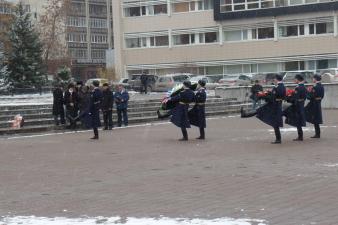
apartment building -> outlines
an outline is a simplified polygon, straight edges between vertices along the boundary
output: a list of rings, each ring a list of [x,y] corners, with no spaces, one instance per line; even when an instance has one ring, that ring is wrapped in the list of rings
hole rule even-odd
[[[13,18],[14,4],[8,1],[2,0],[0,0],[0,66],[3,62],[1,61],[5,60],[4,58],[4,54],[5,50],[9,43],[7,42],[9,42],[7,34],[10,27],[11,22]]]
[[[338,2],[327,0],[155,0],[113,0],[114,27],[115,41],[115,62],[117,72],[123,77],[144,71],[159,75],[178,72],[189,72],[195,74],[225,74],[288,71],[294,70],[331,68],[337,67],[338,51],[338,31],[337,16]]]
[[[77,79],[81,79],[83,80],[96,77],[99,69],[101,68],[105,68],[106,62],[106,50],[113,48],[112,30],[111,1],[109,0],[71,0],[70,10],[68,13],[66,21],[66,38],[69,54],[72,59],[72,73]]]

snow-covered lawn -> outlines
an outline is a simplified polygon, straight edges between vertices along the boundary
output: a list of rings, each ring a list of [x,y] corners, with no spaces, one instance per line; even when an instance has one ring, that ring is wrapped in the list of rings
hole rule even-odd
[[[242,219],[224,218],[208,220],[206,219],[190,219],[180,218],[176,219],[168,218],[126,218],[114,217],[108,218],[104,217],[86,218],[74,218],[72,219],[59,217],[55,218],[37,217],[32,216],[28,217],[4,217],[0,219],[0,225],[22,225],[20,224],[29,225],[95,225],[99,224],[106,225],[253,225],[251,224],[260,225],[267,225],[264,220],[250,219]]]

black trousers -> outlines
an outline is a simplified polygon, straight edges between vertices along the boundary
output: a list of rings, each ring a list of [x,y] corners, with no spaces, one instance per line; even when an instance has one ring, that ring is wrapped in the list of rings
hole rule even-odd
[[[301,126],[298,126],[297,129],[298,137],[299,139],[303,139],[303,130]]]
[[[54,119],[55,125],[59,125],[61,122],[61,124],[65,124],[65,115],[63,109],[58,115],[54,115]],[[60,121],[59,119],[60,117]]]
[[[315,131],[315,135],[319,137],[320,137],[321,133],[320,126],[319,124],[314,124]]]
[[[122,125],[122,115],[123,117],[123,122],[125,126],[128,126],[128,120],[127,109],[117,109],[118,121],[118,126],[121,127]]]
[[[205,138],[205,129],[202,127],[199,128],[200,132],[200,136],[201,138]]]
[[[277,126],[275,128],[274,126],[275,138],[276,136],[276,141],[281,141],[281,135],[280,128],[281,127]]]
[[[76,109],[70,109],[68,110],[67,111],[67,116],[69,120],[70,126],[70,128],[75,129],[76,127],[76,119],[75,119],[78,115],[78,113]]]
[[[186,128],[181,128],[182,133],[183,137],[183,139],[187,139],[186,140],[188,139],[188,135],[187,130]]]
[[[97,137],[99,136],[98,129],[99,128],[95,127],[93,128],[94,136]]]
[[[107,130],[108,127],[111,128],[113,127],[112,112],[112,110],[106,110],[108,111],[104,111],[103,116],[104,124],[104,128],[106,128]]]
[[[146,95],[147,93],[148,84],[146,83],[142,83],[141,87],[142,85],[141,90],[141,94],[143,91]]]

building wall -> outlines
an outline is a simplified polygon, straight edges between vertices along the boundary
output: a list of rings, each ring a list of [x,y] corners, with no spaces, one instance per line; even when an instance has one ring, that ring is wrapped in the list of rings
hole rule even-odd
[[[242,19],[215,21],[213,10],[179,13],[173,13],[169,10],[167,14],[151,16],[129,17],[123,17],[123,4],[127,0],[113,0],[115,37],[116,66],[121,76],[144,70],[159,73],[163,71],[178,71],[183,68],[189,68],[188,70],[199,72],[213,66],[222,66],[243,65],[277,63],[279,71],[288,68],[287,62],[302,62],[300,68],[312,68],[311,64],[324,59],[334,61],[333,65],[337,66],[338,53],[337,22],[337,15],[335,11],[329,11],[293,14],[283,16]],[[181,30],[205,30],[205,28],[214,28],[219,33],[217,42],[204,44],[184,45],[174,46],[172,36]],[[226,41],[225,34],[226,30],[246,29],[253,33],[252,28],[258,29],[269,26],[273,27],[274,37],[269,39],[237,41]],[[125,39],[139,35],[143,37],[156,32],[166,33],[169,37],[168,46],[150,47],[148,42],[146,48],[127,48]],[[279,37],[281,26],[302,24],[304,34],[297,37]],[[324,23],[333,27],[330,33],[312,35],[310,29],[310,23]],[[224,73],[228,69],[222,69]]]

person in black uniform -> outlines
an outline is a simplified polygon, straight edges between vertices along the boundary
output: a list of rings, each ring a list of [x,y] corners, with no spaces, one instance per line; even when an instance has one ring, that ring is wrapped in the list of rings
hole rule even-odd
[[[66,113],[67,117],[69,120],[70,124],[69,128],[72,129],[76,129],[76,121],[78,114],[78,95],[76,91],[75,92],[75,87],[72,83],[68,85],[68,90],[65,92],[64,97],[64,103],[66,107]]]
[[[172,123],[181,128],[182,133],[183,137],[180,141],[186,141],[188,140],[188,136],[187,129],[185,128],[190,128],[190,124],[188,116],[188,112],[189,104],[193,102],[194,100],[194,93],[190,88],[191,84],[190,81],[184,81],[183,84],[183,88],[184,90],[179,93],[179,94],[169,99],[174,102],[175,102],[179,103],[172,109],[171,114],[172,114],[171,121]]]
[[[281,138],[280,127],[283,127],[283,119],[282,102],[285,97],[286,93],[286,89],[282,81],[283,81],[283,77],[280,75],[276,75],[275,80],[276,86],[272,89],[271,94],[271,99],[263,106],[257,109],[256,115],[258,119],[259,119],[265,123],[273,127],[274,129],[276,139],[273,143],[272,141],[271,144],[281,144]]]
[[[195,104],[193,108],[189,111],[189,118],[190,124],[199,127],[200,132],[200,136],[197,139],[205,140],[206,117],[205,114],[205,104],[207,96],[205,88],[206,82],[202,80],[198,80],[198,85],[197,87],[198,89],[195,95]]]
[[[305,86],[304,83],[304,79],[302,75],[298,74],[295,77],[295,83],[297,83],[297,87],[296,87],[293,95],[288,99],[288,101],[293,104],[285,110],[284,114],[286,118],[285,122],[290,125],[296,127],[297,129],[298,137],[293,141],[303,141],[303,131],[302,127],[306,127],[306,120],[304,106],[307,95],[307,91]]]
[[[55,124],[57,127],[61,121],[62,126],[63,125],[65,124],[65,119],[64,108],[63,103],[64,105],[64,100],[63,93],[61,85],[56,85],[54,90],[53,93],[53,113]],[[59,121],[59,116],[60,118],[60,122]]]
[[[320,124],[322,124],[323,123],[322,114],[321,102],[324,97],[324,93],[325,91],[323,86],[321,83],[321,76],[319,75],[315,75],[313,79],[314,85],[312,89],[309,92],[307,97],[310,101],[306,107],[305,106],[306,121],[313,124],[315,129],[315,134],[312,138],[320,138],[321,134],[320,128]]]
[[[255,80],[255,84],[251,87],[251,94],[250,98],[253,102],[252,108],[256,110],[257,102],[259,107],[261,106],[261,101],[258,97],[257,95],[258,93],[263,91],[263,89],[262,84],[261,86],[259,80]]]
[[[113,126],[112,113],[114,99],[113,92],[111,91],[109,86],[108,83],[104,83],[106,84],[103,84],[103,93],[102,108],[104,123],[104,130],[112,130]]]
[[[90,139],[99,139],[98,127],[102,126],[101,125],[100,116],[100,112],[102,101],[102,93],[100,89],[99,88],[99,81],[93,81],[93,84],[94,88],[92,91],[90,101],[90,108],[91,124],[93,129],[94,135],[95,136]]]
[[[147,76],[146,72],[143,72],[140,78],[141,82],[141,88],[140,92],[142,95],[143,91],[146,95],[147,94],[148,82],[148,74]]]

